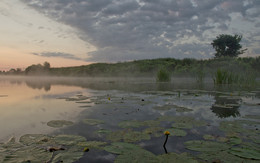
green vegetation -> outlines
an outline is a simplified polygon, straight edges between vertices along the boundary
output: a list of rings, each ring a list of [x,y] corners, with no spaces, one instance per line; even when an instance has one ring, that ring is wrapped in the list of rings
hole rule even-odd
[[[239,42],[241,41],[242,37],[241,35],[233,35],[235,36],[224,34],[222,34],[218,36],[217,37],[211,44],[216,51],[215,57],[229,56],[230,57],[237,57],[239,55],[244,53],[247,49],[240,50],[242,47]]]
[[[156,78],[157,82],[167,82],[171,81],[171,76],[169,72],[169,70],[168,72],[165,68],[161,68],[157,73],[157,80]]]
[[[227,70],[218,69],[215,74],[213,78],[214,82],[214,84],[234,84],[251,85],[255,85],[256,83],[256,76],[252,73],[249,72],[243,75],[240,75]]]
[[[17,75],[17,74],[36,75],[66,76],[93,77],[154,77],[161,81],[160,79],[169,79],[171,75],[172,77],[181,76],[187,76],[196,78],[198,82],[202,82],[205,77],[212,77],[217,72],[220,67],[222,71],[223,70],[227,70],[233,74],[239,74],[239,76],[244,76],[242,74],[246,74],[246,77],[242,77],[245,83],[247,79],[253,79],[260,76],[260,57],[252,58],[240,58],[224,57],[214,58],[215,59],[201,60],[191,59],[187,58],[182,60],[178,59],[170,58],[163,58],[147,60],[142,60],[127,62],[122,62],[110,64],[108,63],[97,63],[83,66],[71,67],[53,68],[45,62],[42,66],[41,64],[29,66],[23,71],[13,69],[12,71],[3,73],[1,74],[10,74]]]

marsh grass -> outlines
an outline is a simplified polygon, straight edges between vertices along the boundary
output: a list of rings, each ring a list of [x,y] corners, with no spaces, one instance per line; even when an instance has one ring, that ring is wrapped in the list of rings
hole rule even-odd
[[[170,82],[171,80],[171,74],[167,69],[163,68],[159,69],[159,71],[157,72],[157,76],[156,81],[159,82]]]
[[[203,83],[205,76],[205,72],[204,71],[200,69],[200,71],[199,69],[196,73],[196,79],[197,83]]]
[[[220,85],[223,84],[233,84],[242,85],[244,86],[249,85],[254,86],[256,83],[256,76],[255,74],[251,72],[250,74],[249,72],[247,73],[242,75],[228,71],[228,70],[221,69],[217,69],[213,77],[214,84]]]

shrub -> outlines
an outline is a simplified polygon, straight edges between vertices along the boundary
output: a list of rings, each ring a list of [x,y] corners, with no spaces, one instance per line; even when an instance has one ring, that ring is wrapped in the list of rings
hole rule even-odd
[[[170,72],[166,69],[165,68],[161,68],[157,73],[157,77],[156,81],[159,82],[167,82],[171,81],[171,76]]]

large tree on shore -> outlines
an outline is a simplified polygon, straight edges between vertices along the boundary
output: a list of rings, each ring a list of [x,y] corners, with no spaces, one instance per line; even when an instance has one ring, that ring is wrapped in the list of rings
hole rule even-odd
[[[239,55],[244,53],[247,49],[242,49],[242,46],[240,44],[241,38],[242,40],[242,35],[233,35],[235,36],[224,34],[222,34],[218,36],[217,37],[211,44],[216,51],[215,56],[216,58],[224,56],[237,57]]]

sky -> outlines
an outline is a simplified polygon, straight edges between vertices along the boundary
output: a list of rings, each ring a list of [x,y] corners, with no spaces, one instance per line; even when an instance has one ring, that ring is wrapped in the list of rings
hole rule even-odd
[[[249,49],[241,56],[246,56],[255,57],[260,55],[260,0],[0,0],[0,31],[1,35],[0,40],[0,70],[7,70],[11,68],[25,68],[32,64],[42,63],[46,61],[50,62],[52,67],[58,67],[82,65],[97,62],[105,62],[110,63],[143,59],[165,58],[168,57],[181,59],[186,58],[206,59],[213,58],[215,52],[210,43],[220,34],[241,35],[243,36],[241,43],[242,47]]]

